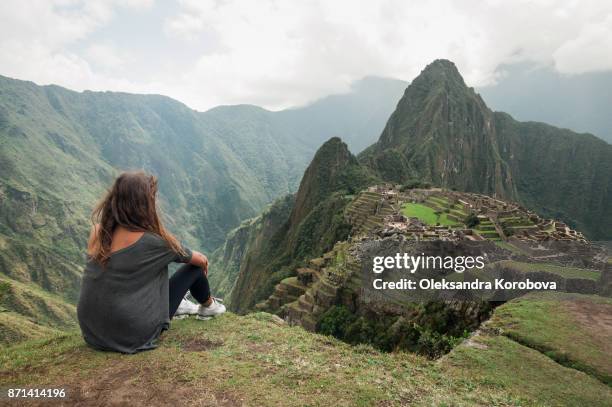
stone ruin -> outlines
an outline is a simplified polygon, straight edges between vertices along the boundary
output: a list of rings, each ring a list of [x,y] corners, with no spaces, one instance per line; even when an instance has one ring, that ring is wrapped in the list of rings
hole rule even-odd
[[[417,203],[426,203],[427,199],[431,197],[443,198],[452,204],[461,206],[466,213],[475,213],[481,220],[491,222],[490,229],[495,231],[501,240],[507,240],[511,236],[519,240],[527,242],[551,241],[571,241],[583,243],[588,243],[583,234],[571,228],[563,222],[542,218],[535,213],[514,202],[503,201],[493,197],[474,193],[463,193],[452,191],[447,191],[436,188],[424,189],[413,189],[406,192],[401,192],[394,186],[386,184],[368,188],[369,193],[378,195],[381,202],[387,202],[392,209],[382,220],[382,225],[378,232],[385,236],[395,233],[407,234],[418,240],[485,240],[485,238],[471,229],[434,225],[427,225],[415,218],[406,218],[401,212],[401,205],[406,202]],[[460,224],[462,220],[451,214],[452,215]]]

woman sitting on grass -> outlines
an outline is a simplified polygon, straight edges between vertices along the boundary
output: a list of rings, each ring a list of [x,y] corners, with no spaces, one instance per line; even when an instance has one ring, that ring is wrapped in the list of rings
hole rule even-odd
[[[92,215],[93,225],[88,244],[88,259],[84,272],[77,310],[79,323],[85,341],[95,349],[132,353],[155,348],[157,339],[162,331],[168,329],[170,320],[181,306],[180,313],[197,314],[202,317],[211,317],[225,312],[225,307],[211,296],[207,278],[208,270],[208,259],[202,253],[185,248],[162,225],[156,204],[157,186],[156,178],[143,172],[128,172],[120,175]],[[185,263],[168,280],[168,265],[173,262]],[[199,307],[183,298],[189,292],[200,303]]]

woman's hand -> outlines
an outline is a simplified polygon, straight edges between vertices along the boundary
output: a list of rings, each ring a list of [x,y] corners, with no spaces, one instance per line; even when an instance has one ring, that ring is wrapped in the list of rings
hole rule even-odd
[[[209,262],[207,256],[199,252],[193,250],[192,254],[192,258],[190,262],[190,263],[203,269],[204,275],[207,276],[208,274],[208,268]]]

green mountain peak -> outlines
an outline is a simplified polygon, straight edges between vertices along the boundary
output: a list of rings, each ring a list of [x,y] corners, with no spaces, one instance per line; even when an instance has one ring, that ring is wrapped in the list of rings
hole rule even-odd
[[[441,81],[439,80],[455,81],[465,86],[466,86],[464,80],[455,64],[451,61],[446,59],[437,59],[426,66],[421,72],[421,74],[414,80],[423,80],[428,79],[432,81]]]
[[[306,169],[296,196],[296,202],[291,217],[291,224],[298,224],[304,217],[322,198],[327,196],[332,192],[342,187],[344,182],[350,181],[341,176],[343,171],[350,166],[359,166],[357,159],[352,155],[347,146],[339,137],[333,137],[324,143],[317,151],[312,161]]]
[[[497,144],[493,115],[478,95],[466,85],[454,64],[447,60],[436,60],[427,66],[409,86],[383,131],[378,142],[362,154],[362,158],[384,179],[396,182],[404,182],[411,179],[423,179],[439,186],[468,191],[476,191],[511,199],[516,197],[514,182],[507,169],[507,164],[500,157]]]

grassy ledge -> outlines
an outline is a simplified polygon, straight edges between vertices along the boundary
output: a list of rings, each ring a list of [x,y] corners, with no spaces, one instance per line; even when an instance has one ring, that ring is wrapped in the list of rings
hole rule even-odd
[[[290,327],[268,314],[259,313],[246,316],[226,315],[209,321],[185,320],[173,322],[172,328],[164,334],[158,349],[130,356],[93,351],[84,345],[77,332],[42,341],[32,341],[0,350],[0,387],[9,385],[64,386],[68,388],[72,402],[105,404],[122,403],[144,405],[155,403],[189,405],[328,405],[331,399],[339,406],[404,405],[467,405],[498,406],[543,404],[562,404],[567,397],[583,405],[602,405],[612,399],[610,388],[580,372],[560,366],[544,356],[503,337],[488,338],[485,351],[462,344],[442,361],[434,362],[410,353],[382,353],[368,346],[351,346],[329,337],[309,333],[297,327]],[[523,376],[511,374],[507,360],[515,356],[529,354],[527,370],[523,369]],[[537,375],[539,380],[526,380]]]
[[[500,306],[486,326],[500,330],[502,334],[530,348],[540,351],[562,365],[582,371],[609,385],[612,385],[612,360],[610,356],[612,349],[612,299],[597,296],[565,293],[533,293],[517,299]]]

